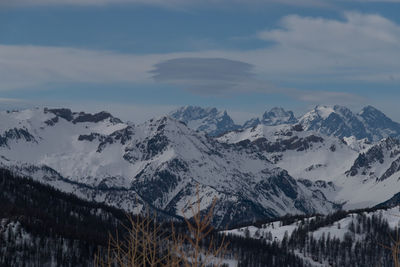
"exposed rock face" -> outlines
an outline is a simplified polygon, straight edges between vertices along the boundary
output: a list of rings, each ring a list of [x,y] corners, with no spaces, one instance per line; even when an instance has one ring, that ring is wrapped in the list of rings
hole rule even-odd
[[[314,192],[296,181],[288,172],[274,165],[254,147],[246,147],[236,144],[221,143],[203,133],[193,131],[183,123],[166,116],[148,121],[140,125],[128,125],[116,120],[108,113],[89,114],[72,112],[66,109],[24,111],[23,115],[15,113],[10,115],[10,128],[12,124],[30,127],[31,136],[24,132],[11,130],[13,134],[7,134],[7,138],[18,137],[21,143],[8,142],[8,147],[0,149],[0,161],[2,165],[18,173],[29,176],[68,192],[73,192],[86,199],[104,202],[138,212],[145,203],[157,209],[173,214],[190,216],[189,204],[195,200],[197,189],[201,200],[201,208],[204,212],[209,209],[213,198],[217,198],[214,221],[215,225],[224,225],[233,222],[237,223],[283,215],[289,213],[327,213],[337,208],[322,195]],[[305,139],[294,137],[282,143],[283,149],[305,149],[315,142],[320,142],[319,138],[310,137]],[[139,198],[139,204],[134,204],[133,198]]]
[[[229,131],[235,130],[239,128],[239,126],[235,124],[231,117],[227,113],[226,111],[220,111],[215,108],[204,108],[193,106],[186,106],[182,107],[175,111],[170,113],[170,116],[175,119],[183,122],[187,124],[189,128],[199,131],[202,131],[206,133],[211,136],[216,136],[220,135]]]
[[[257,118],[253,118],[247,121],[243,124],[241,128],[244,129],[251,128],[261,124],[268,126],[275,126],[285,124],[296,124],[298,121],[293,112],[291,111],[287,111],[280,107],[275,107],[270,110],[271,111],[266,111],[263,115],[261,119]]]
[[[255,127],[240,131],[228,133],[218,138],[221,142],[237,145],[246,150],[258,153],[270,162],[288,171],[289,175],[313,192],[314,197],[321,193],[328,200],[348,208],[361,208],[375,205],[386,200],[391,196],[399,192],[400,174],[400,143],[397,139],[389,137],[376,143],[370,142],[365,139],[359,140],[355,138],[339,138],[327,135],[311,130],[305,130],[299,124],[289,125],[267,126],[260,124]],[[334,110],[320,113],[321,117],[329,117]]]
[[[86,122],[91,122],[95,123],[108,119],[114,123],[122,123],[122,121],[117,118],[114,118],[110,113],[104,111],[94,114],[92,114],[81,112],[73,119],[73,123]]]
[[[48,112],[52,113],[58,117],[60,117],[68,121],[72,121],[73,119],[73,114],[71,110],[69,109],[62,108],[58,109],[51,109],[45,108],[44,111],[44,113],[48,113]]]
[[[371,141],[377,141],[387,137],[400,137],[400,124],[392,121],[380,111],[370,106],[364,108],[359,114],[355,114],[346,107],[336,105],[332,107],[324,106],[317,106],[311,111],[305,114],[299,121],[303,126],[305,130],[313,130],[327,135],[331,135],[342,138],[354,136],[358,139],[366,138]]]
[[[400,159],[396,157],[400,154],[400,141],[396,139],[392,138],[386,138],[374,145],[369,149],[365,152],[359,155],[350,169],[346,174],[350,176],[355,176],[359,174],[365,176],[369,175],[381,181],[386,179],[394,174],[400,170],[399,165]],[[386,170],[382,173],[380,177],[376,177],[377,173],[373,170],[376,165],[380,166],[384,166],[389,164],[388,168],[385,167]]]
[[[253,118],[245,122],[241,128],[245,129],[249,128],[252,128],[260,124],[261,122],[259,118]]]
[[[4,167],[79,196],[139,212],[145,204],[174,215],[190,215],[189,203],[193,201],[198,189],[202,211],[209,210],[213,197],[218,199],[215,211],[215,225],[225,225],[233,220],[237,223],[288,214],[327,213],[346,205],[353,207],[366,207],[383,202],[398,192],[398,181],[400,169],[400,141],[390,137],[375,143],[353,137],[339,137],[343,135],[356,133],[353,128],[364,126],[365,132],[375,138],[365,125],[385,118],[372,116],[379,113],[369,107],[360,115],[354,115],[347,109],[337,106],[333,108],[320,107],[298,122],[280,124],[283,120],[274,120],[279,124],[271,126],[260,123],[250,128],[232,131],[217,137],[193,129],[209,129],[213,125],[222,131],[227,124],[226,113],[210,109],[206,113],[204,109],[190,108],[182,109],[180,115],[181,121],[165,116],[137,125],[126,124],[105,111],[95,114],[73,112],[68,109],[38,109],[15,112],[0,112],[0,164]],[[276,111],[267,118],[292,117],[290,112]],[[190,118],[199,118],[197,128]],[[385,122],[381,127],[389,127],[391,123]],[[135,205],[134,199],[140,200]]]
[[[295,117],[293,112],[291,111],[285,111],[283,108],[277,107],[273,108],[268,112],[264,112],[261,122],[262,124],[270,126],[285,124],[292,124],[297,123],[298,120]]]
[[[376,142],[387,137],[400,138],[400,124],[392,120],[379,110],[371,106],[364,107],[357,115],[349,109],[341,105],[329,106],[318,105],[300,118],[296,118],[293,112],[277,107],[265,112],[261,118],[253,118],[247,121],[241,126],[236,125],[226,112],[221,112],[214,108],[205,108],[189,106],[180,108],[170,114],[174,118],[184,122],[192,129],[205,132],[211,136],[218,136],[227,132],[235,130],[242,130],[254,127],[261,124],[267,126],[275,126],[288,124],[293,125],[301,125],[304,131],[315,131],[327,135],[342,138],[348,138],[354,136],[357,140],[365,139]]]
[[[9,129],[4,132],[4,133],[0,135],[0,146],[3,146],[8,147],[8,145],[11,140],[16,141],[36,142],[35,138],[27,129],[21,128],[12,128],[14,129]]]
[[[95,123],[108,119],[110,119],[111,122],[116,123],[121,123],[123,122],[119,119],[114,117],[109,113],[104,111],[94,114],[93,114],[82,112],[76,113],[78,112],[73,112],[69,109],[61,108],[57,109],[53,109],[45,108],[43,113],[52,113],[57,116],[55,117],[50,119],[45,122],[45,123],[49,125],[53,125],[58,122],[58,118],[62,118],[68,121],[72,121],[74,123],[91,122]]]
[[[327,135],[331,135],[342,138],[343,137],[355,136],[356,138],[361,139],[366,137],[371,138],[370,134],[368,134],[363,124],[356,115],[355,115],[348,109],[344,107],[340,106],[329,107],[325,106],[317,106],[311,111],[306,114],[300,119],[299,123],[302,124],[305,130],[313,130]]]

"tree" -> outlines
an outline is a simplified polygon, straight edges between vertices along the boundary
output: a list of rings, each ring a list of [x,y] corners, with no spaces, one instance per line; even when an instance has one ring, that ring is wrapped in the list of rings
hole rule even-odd
[[[163,225],[157,224],[154,216],[147,212],[145,217],[136,216],[136,218],[129,217],[130,225],[125,227],[128,229],[128,233],[122,241],[116,235],[116,238],[110,237],[109,244],[106,254],[99,252],[95,259],[95,266],[102,267],[107,267],[116,266],[120,267],[131,266],[140,267],[155,266],[178,267],[178,266],[191,267],[222,266],[222,261],[227,249],[228,244],[225,240],[225,235],[221,239],[216,235],[213,234],[213,228],[211,224],[213,216],[213,212],[216,202],[215,198],[209,210],[206,214],[202,214],[200,208],[200,198],[197,190],[197,200],[194,206],[189,204],[193,217],[189,219],[185,217],[187,231],[182,233],[177,231],[176,227],[172,223],[169,229],[163,228]]]
[[[244,234],[245,238],[250,238],[250,232],[248,227],[246,227],[244,231]]]

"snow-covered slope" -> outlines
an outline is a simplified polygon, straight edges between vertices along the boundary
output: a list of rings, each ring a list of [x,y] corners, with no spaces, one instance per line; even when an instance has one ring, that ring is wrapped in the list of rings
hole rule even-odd
[[[359,114],[355,114],[347,108],[342,106],[336,105],[332,107],[319,105],[309,112],[300,118],[299,123],[302,124],[305,130],[313,130],[328,135],[336,136],[340,138],[354,136],[358,139],[368,138],[371,141],[377,141],[387,137],[400,137],[400,124],[393,121],[380,111],[370,106],[365,107]]]
[[[276,108],[272,108],[269,112],[265,112],[263,115],[262,119],[261,124],[273,126],[271,125],[291,124],[296,123],[297,121],[292,111],[287,111],[282,108],[278,107],[274,107]]]
[[[363,218],[371,218],[374,216],[381,219],[386,222],[390,228],[394,230],[400,226],[400,211],[399,206],[387,209],[378,209],[373,211],[351,212],[344,216],[340,216],[336,221],[333,217],[330,224],[322,227],[317,227],[308,233],[317,239],[321,238],[322,236],[344,240],[346,234],[350,234],[360,241],[365,235],[362,228],[357,232],[357,225],[360,224]],[[234,229],[227,231],[223,231],[226,233],[241,236],[246,236],[257,239],[264,238],[268,241],[275,241],[282,242],[285,235],[289,237],[304,221],[309,223],[316,220],[315,216],[312,217],[297,219],[292,223],[288,224],[281,223],[283,221],[276,221],[263,224],[256,226],[251,226]]]
[[[287,111],[280,107],[275,107],[270,110],[265,112],[260,118],[252,118],[245,122],[242,126],[236,125],[229,115],[225,112],[219,111],[215,108],[206,108],[190,106],[181,107],[177,110],[170,113],[171,117],[184,122],[192,129],[205,132],[211,136],[218,136],[227,132],[235,130],[241,130],[254,127],[260,124],[267,126],[292,125],[301,124],[305,130],[315,131],[327,135],[342,138],[349,138],[353,136],[358,140],[365,139],[375,142],[387,137],[400,137],[400,123],[395,122],[389,118],[383,113],[377,109],[371,106],[364,107],[358,114],[354,113],[349,109],[343,106],[338,105],[332,106],[317,105],[316,107],[297,119],[292,111]]]
[[[205,132],[211,136],[216,136],[239,128],[227,113],[226,111],[220,111],[215,108],[205,108],[194,106],[186,106],[178,109],[170,113],[169,115],[176,120],[185,122],[189,128],[196,130]]]
[[[377,109],[371,106],[364,107],[358,114],[354,113],[349,109],[343,106],[338,105],[332,106],[317,105],[317,106],[299,118],[296,118],[292,111],[287,111],[280,107],[275,107],[270,110],[265,112],[260,118],[252,118],[247,121],[241,126],[235,124],[231,117],[225,112],[219,111],[215,108],[206,108],[190,106],[182,107],[170,113],[171,117],[184,122],[192,129],[205,132],[211,136],[218,136],[230,131],[252,128],[260,124],[267,126],[276,126],[288,124],[293,125],[301,124],[305,130],[315,131],[325,135],[334,136],[341,138],[347,138],[354,137],[358,140],[366,139],[375,142],[387,137],[400,137],[400,123],[395,122],[389,118],[383,113]]]
[[[312,131],[303,131],[300,125],[293,126],[291,125],[269,126],[259,125],[251,129],[247,129],[241,132],[231,132],[219,138],[220,142],[236,143],[246,147],[254,147],[261,152],[267,158],[278,166],[288,171],[291,176],[300,179],[308,179],[314,181],[320,180],[329,181],[348,170],[358,155],[359,151],[352,147],[342,140],[334,137],[328,136]]]
[[[397,238],[400,221],[400,212],[399,207],[392,208],[357,210],[346,212],[341,211],[336,213],[323,216],[317,215],[310,217],[289,217],[281,218],[277,221],[261,222],[251,225],[223,232],[230,235],[262,240],[264,242],[280,246],[281,251],[292,251],[304,260],[307,266],[316,266],[320,267],[329,266],[373,266],[377,265],[389,267],[394,265],[391,250],[389,249]]]
[[[217,138],[193,130],[184,123],[169,117],[154,119],[139,125],[127,124],[105,112],[91,114],[63,109],[34,109],[12,112],[0,112],[0,165],[86,199],[103,202],[137,212],[146,204],[172,214],[190,215],[189,204],[194,201],[197,189],[200,195],[202,211],[208,209],[214,197],[218,198],[215,213],[215,219],[217,224],[280,216],[289,213],[329,212],[343,205],[347,208],[360,208],[377,205],[390,199],[399,192],[400,144],[396,139],[388,138],[376,143],[354,137],[339,138],[316,131],[304,129],[304,124],[286,124],[271,126],[260,124],[252,128],[229,132]],[[330,109],[319,107],[313,116],[328,118],[340,111],[338,107]],[[341,114],[345,114],[347,110],[340,110]]]
[[[386,201],[392,197],[400,191],[400,151],[399,140],[392,138],[385,139],[375,144],[364,140],[358,140],[354,137],[340,139],[313,131],[304,131],[300,125],[291,125],[269,126],[260,125],[241,131],[228,133],[218,138],[220,142],[235,144],[257,151],[277,166],[288,171],[289,174],[310,189],[314,190],[320,190],[330,201],[344,204],[345,209],[370,207]],[[329,116],[328,111],[324,110],[325,116]]]
[[[293,124],[297,123],[297,120],[292,111],[287,111],[280,107],[275,107],[270,110],[271,111],[266,111],[263,115],[261,119],[257,118],[254,118],[249,120],[245,122],[241,128],[244,129],[250,128],[255,126],[259,124],[261,124],[269,126],[273,126],[285,124]]]
[[[36,109],[0,114],[0,119],[3,123],[0,132],[2,142],[0,148],[0,163],[7,168],[87,199],[103,202],[130,210],[139,210],[144,203],[173,214],[190,216],[189,204],[195,201],[196,191],[199,192],[202,210],[208,209],[214,198],[218,198],[215,210],[215,224],[226,224],[232,221],[238,222],[283,215],[289,213],[329,212],[337,207],[326,199],[322,193],[309,188],[293,179],[286,171],[273,164],[265,157],[259,153],[240,145],[221,143],[200,132],[195,132],[179,121],[166,117],[151,120],[139,125],[127,125],[104,111],[96,114],[76,113],[66,109]],[[136,204],[134,198],[139,198]]]

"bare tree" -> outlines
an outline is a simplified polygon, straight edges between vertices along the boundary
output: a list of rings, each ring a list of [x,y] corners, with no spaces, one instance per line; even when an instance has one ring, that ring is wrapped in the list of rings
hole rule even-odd
[[[392,253],[393,260],[394,264],[394,267],[400,267],[399,254],[400,256],[400,237],[398,233],[398,229],[396,229],[396,237],[390,236],[391,238],[392,243],[391,246],[386,246],[388,245],[381,244],[381,246],[391,251]]]
[[[196,201],[194,205],[189,205],[192,214],[192,218],[184,217],[187,227],[187,233],[178,233],[172,222],[170,229],[163,228],[163,225],[156,222],[155,215],[151,215],[149,211],[146,212],[144,217],[136,216],[135,218],[128,216],[129,222],[129,226],[124,226],[128,233],[120,240],[117,232],[115,237],[110,236],[108,246],[105,253],[100,251],[95,258],[94,265],[98,267],[152,267],[159,266],[176,267],[180,266],[191,267],[203,267],[210,266],[217,267],[222,266],[223,258],[227,249],[228,244],[223,236],[221,241],[217,242],[214,237],[212,223],[214,209],[217,200],[214,199],[211,206],[205,214],[201,214],[199,191],[197,186]],[[203,245],[207,242],[207,246]]]

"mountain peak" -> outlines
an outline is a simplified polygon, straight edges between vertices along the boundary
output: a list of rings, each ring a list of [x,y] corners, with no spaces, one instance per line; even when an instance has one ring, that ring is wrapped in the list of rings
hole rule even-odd
[[[335,112],[340,113],[345,115],[349,115],[352,114],[353,116],[353,112],[348,108],[344,106],[340,105],[334,105],[333,108]]]
[[[377,112],[382,113],[381,111],[374,107],[370,105],[366,106],[365,106],[360,113],[361,114],[365,112]]]
[[[217,109],[213,107],[209,107],[205,108],[198,106],[192,106],[188,105],[179,108],[174,111],[172,111],[169,115],[173,118],[184,121],[187,124],[190,120],[194,120],[203,118],[212,115],[217,115],[218,111]]]
[[[368,106],[363,108],[361,112],[358,115],[371,131],[373,135],[379,137],[396,136],[400,136],[400,124],[392,120],[388,117],[382,112],[374,107]]]
[[[362,117],[366,117],[370,116],[381,117],[379,118],[387,117],[383,112],[374,107],[370,105],[364,107],[358,115]]]
[[[184,106],[174,111],[169,114],[174,119],[182,121],[187,124],[189,128],[196,130],[203,131],[212,136],[216,136],[229,131],[234,130],[239,128],[228,114],[226,110],[220,112],[216,107],[211,107],[205,108],[197,106]]]
[[[260,124],[261,124],[261,122],[259,118],[252,118],[248,120],[243,124],[242,128],[245,129],[252,128]]]
[[[281,107],[274,107],[269,111],[264,113],[262,119],[262,124],[269,126],[271,126],[283,124],[289,124],[296,123],[297,121],[292,111],[287,111]]]
[[[400,137],[400,124],[393,121],[380,111],[372,106],[368,106],[362,109],[361,113],[355,114],[348,108],[340,105],[330,106],[317,105],[314,109],[304,115],[300,120],[301,123],[306,130],[312,130],[329,135],[333,135],[341,138],[346,137],[354,136],[358,139],[366,138],[371,141],[377,141],[390,136]]]
[[[329,115],[335,112],[335,106],[322,105],[318,105],[310,112],[315,112],[317,114],[322,118],[325,119],[329,117]]]

